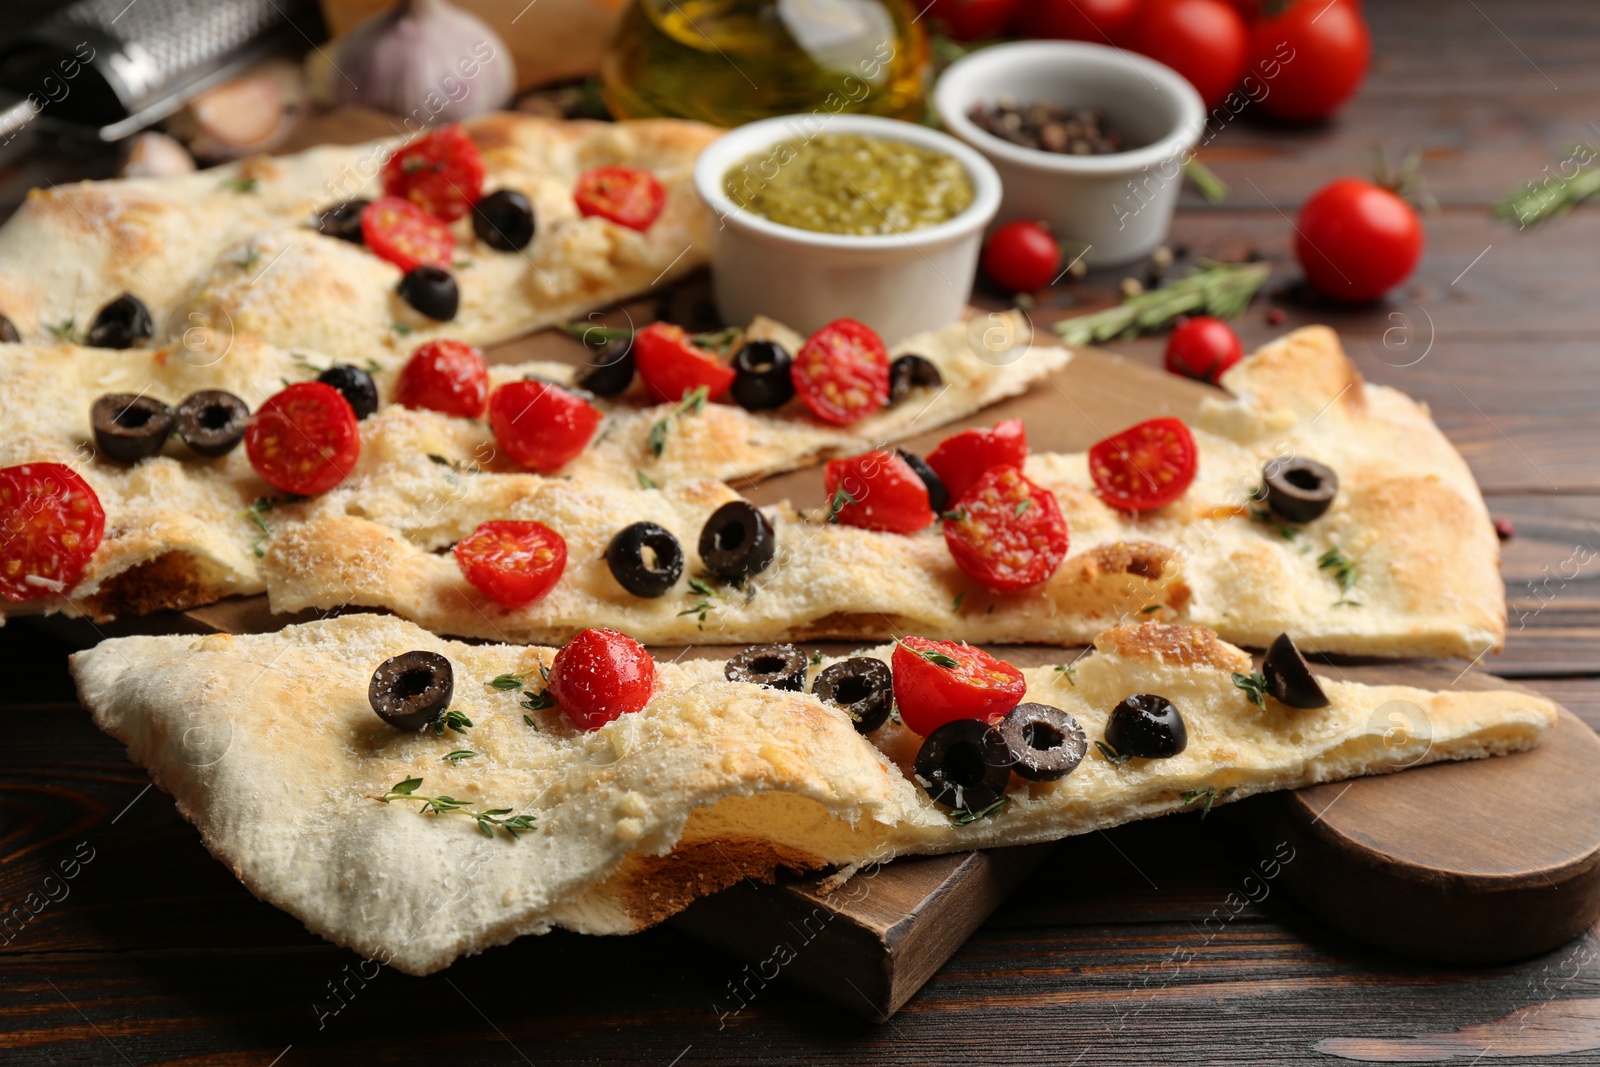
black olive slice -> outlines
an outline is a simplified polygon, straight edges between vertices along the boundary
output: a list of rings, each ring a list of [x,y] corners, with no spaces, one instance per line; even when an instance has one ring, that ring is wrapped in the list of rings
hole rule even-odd
[[[786,642],[748,647],[726,664],[725,675],[729,681],[754,683],[759,686],[795,692],[803,692],[807,672],[808,660],[805,654],[798,646]]]
[[[1272,643],[1264,660],[1262,672],[1266,680],[1268,694],[1286,706],[1302,709],[1314,709],[1328,707],[1331,703],[1310,670],[1309,664],[1287,634],[1280,634]]]
[[[774,341],[751,341],[741,347],[732,360],[732,366],[737,375],[729,391],[737,403],[746,410],[754,411],[775,409],[787,403],[795,394],[791,372],[792,358],[788,350]]]
[[[20,335],[12,321],[4,315],[0,315],[0,343],[20,343],[21,339]]]
[[[473,230],[478,239],[495,250],[508,252],[522,249],[532,241],[536,231],[535,219],[532,204],[525,195],[515,190],[501,189],[480,198],[473,207]]]
[[[579,371],[575,379],[577,385],[599,396],[615,396],[625,391],[632,382],[635,374],[635,363],[631,339],[611,343],[590,356],[584,369]]]
[[[896,450],[912,469],[928,490],[930,507],[936,515],[944,512],[949,504],[949,493],[945,484],[921,456],[906,450]]]
[[[437,321],[449,321],[454,319],[459,309],[459,292],[456,281],[447,270],[423,263],[406,273],[397,285],[397,293],[403,301],[422,314]]]
[[[241,441],[249,421],[250,409],[242,399],[228,392],[219,390],[203,390],[191,394],[182,401],[177,410],[177,423],[180,436],[193,451],[207,457],[217,457],[232,451]]]
[[[891,669],[883,660],[867,657],[855,657],[831,665],[818,674],[813,686],[813,694],[825,703],[839,707],[851,718],[858,733],[867,734],[879,727],[888,719],[893,703],[893,678]]]
[[[102,307],[96,315],[87,334],[86,343],[93,347],[126,349],[153,336],[154,328],[150,311],[139,298],[125,292]]]
[[[1263,472],[1267,506],[1275,513],[1290,523],[1307,523],[1319,518],[1327,511],[1338,492],[1339,481],[1335,472],[1326,466],[1313,460],[1296,457],[1272,459],[1264,465]]]
[[[624,589],[639,597],[654,598],[662,596],[671,589],[682,575],[685,557],[678,539],[669,531],[654,523],[639,522],[626,527],[615,536],[607,547],[605,557],[613,576]]]
[[[942,374],[934,363],[922,355],[908,354],[896,358],[890,365],[890,390],[888,404],[892,406],[904,400],[914,387],[937,387],[943,384]]]
[[[1104,740],[1118,755],[1152,759],[1176,756],[1185,750],[1187,743],[1186,727],[1180,712],[1172,702],[1160,695],[1138,694],[1129,697],[1116,706],[1108,720]]]
[[[91,419],[96,446],[100,453],[120,463],[132,464],[159,452],[171,432],[174,421],[172,410],[164,403],[151,397],[135,394],[107,394],[98,398],[91,407]]]
[[[436,722],[448,708],[453,694],[453,669],[449,660],[440,654],[427,651],[411,651],[384,661],[375,671],[369,684],[369,703],[378,715],[397,729],[412,731],[422,730]]]
[[[1087,752],[1088,744],[1086,734],[1073,716],[1055,707],[1037,703],[1022,703],[1006,714],[997,727],[1014,763],[1012,768],[1019,776],[1035,781],[1054,781],[1066,776],[1077,767]]]
[[[362,368],[347,364],[336,364],[318,375],[317,381],[330,385],[340,392],[349,403],[358,420],[363,420],[376,412],[379,405],[378,391],[371,374]]]
[[[361,215],[363,210],[371,202],[366,199],[353,199],[327,207],[319,214],[317,228],[320,234],[357,244],[364,244],[364,238],[361,226]]]
[[[765,516],[750,503],[740,500],[723,505],[712,515],[703,528],[698,545],[702,561],[708,570],[727,581],[739,583],[767,568],[775,557],[776,545],[775,531]]]
[[[934,802],[951,808],[976,812],[993,804],[1003,795],[1011,774],[1011,757],[998,730],[979,719],[950,721],[932,732],[925,740],[915,759],[914,778]]]

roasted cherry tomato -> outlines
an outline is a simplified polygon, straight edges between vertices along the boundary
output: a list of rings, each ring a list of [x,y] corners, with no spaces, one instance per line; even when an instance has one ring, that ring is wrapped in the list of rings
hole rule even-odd
[[[734,369],[714,354],[695,345],[690,335],[680,327],[657,321],[635,335],[633,351],[638,373],[645,385],[648,396],[654,403],[677,403],[696,388],[706,387],[708,401],[716,401],[724,396],[737,377]]]
[[[1004,466],[991,468],[963,495],[947,515],[943,528],[946,543],[958,567],[970,577],[997,592],[1014,592],[1044,582],[1055,573],[1068,550],[1069,533],[1054,494],[1030,482],[1016,467]]]
[[[409,272],[422,264],[446,269],[451,268],[455,241],[446,225],[410,201],[394,197],[382,197],[368,204],[361,212],[361,229],[364,243],[374,254],[398,267],[403,272]]]
[[[999,227],[990,239],[983,255],[983,266],[989,277],[1006,290],[1014,293],[1035,291],[1049,285],[1057,275],[1060,265],[1060,249],[1055,239],[1043,225],[1028,221],[1014,221]]]
[[[0,469],[0,594],[10,601],[24,601],[67,592],[80,581],[104,534],[105,514],[94,490],[68,466],[40,461]]]
[[[459,417],[476,418],[483,414],[488,394],[488,376],[486,363],[480,351],[472,346],[454,340],[443,339],[428,342],[416,349],[398,377],[395,396],[396,402],[408,408],[432,410]]]
[[[840,319],[824,327],[808,339],[793,360],[790,373],[797,394],[819,419],[838,426],[852,423],[881,409],[889,397],[889,360],[887,350],[878,335],[867,326],[850,319]]]
[[[293,384],[270,397],[255,411],[244,438],[249,463],[259,476],[278,489],[300,495],[319,494],[333,488],[348,476],[359,458],[361,443],[358,420],[347,399],[336,389],[318,380]]]
[[[1003,33],[1021,4],[1031,4],[1037,0],[935,0],[926,12],[943,25],[952,39],[965,42]]]
[[[1129,30],[1129,47],[1174,69],[1191,82],[1208,108],[1216,106],[1238,85],[1246,71],[1250,54],[1250,33],[1238,10],[1222,0],[1148,0]]]
[[[650,172],[633,168],[612,166],[590,170],[580,175],[574,195],[579,212],[586,217],[597,216],[637,231],[647,231],[665,209],[666,190]]]
[[[1243,347],[1237,335],[1227,323],[1214,317],[1197,316],[1177,327],[1169,337],[1165,351],[1165,367],[1170,372],[1216,385],[1222,374],[1243,358]]]
[[[556,471],[581,453],[592,438],[602,419],[602,413],[572,391],[550,383],[531,380],[518,380],[499,386],[489,398],[489,417],[497,444],[520,465],[545,474]]]
[[[1340,178],[1318,190],[1302,207],[1296,227],[1296,255],[1312,286],[1331,297],[1348,302],[1373,301],[1410,276],[1420,258],[1424,244],[1423,228],[1415,210],[1395,193],[1383,187],[1355,178]]]
[[[582,631],[558,652],[554,660],[549,681],[549,691],[574,725],[584,730],[595,730],[624,714],[639,712],[648,704],[653,691],[655,672],[653,659],[637,641],[615,630],[593,628]]]
[[[1029,0],[1019,8],[1014,23],[1019,34],[1024,37],[1079,40],[1105,44],[1112,43],[1130,26],[1139,9],[1140,0]]]
[[[825,483],[831,520],[867,529],[906,534],[928,527],[934,520],[926,485],[907,462],[899,455],[891,452],[875,451],[852,457],[828,461],[825,470]]]
[[[892,656],[894,697],[904,726],[923,737],[949,722],[966,718],[993,722],[1019,704],[1027,689],[1021,670],[969,645],[910,636],[898,642]]]
[[[566,543],[558,533],[538,522],[502,520],[483,523],[454,546],[454,555],[464,576],[480,592],[502,605],[514,608],[536,601],[547,595],[560,579],[567,561]]]
[[[1256,105],[1265,113],[1287,121],[1308,122],[1323,119],[1335,112],[1359,87],[1369,66],[1372,42],[1359,4],[1353,0],[1294,0],[1274,15],[1261,18],[1252,28],[1250,38],[1250,72],[1260,79],[1266,91]]]
[[[992,428],[967,430],[945,439],[926,457],[926,461],[944,484],[952,501],[957,500],[990,468],[1003,465],[1022,469],[1025,465],[1028,448],[1025,428],[1020,418],[1000,421]]]
[[[385,164],[382,175],[385,195],[409,200],[436,218],[449,221],[463,217],[481,196],[485,170],[478,148],[459,125],[450,125],[431,131],[397,150]]]
[[[1147,511],[1164,506],[1178,499],[1193,481],[1197,465],[1197,449],[1189,428],[1177,418],[1159,418],[1143,422],[1097,443],[1088,451],[1091,476],[1104,502],[1114,508],[1133,511]]]

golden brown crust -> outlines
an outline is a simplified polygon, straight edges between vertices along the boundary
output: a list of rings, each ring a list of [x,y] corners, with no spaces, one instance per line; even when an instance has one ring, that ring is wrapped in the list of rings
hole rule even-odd
[[[592,890],[622,911],[634,928],[641,930],[667,919],[700,898],[745,881],[773,884],[780,870],[798,873],[828,867],[827,860],[802,850],[755,838],[734,837],[684,842],[662,857],[631,853],[616,872]]]
[[[1151,623],[1113,627],[1096,638],[1095,647],[1100,652],[1113,653],[1129,660],[1146,660],[1155,663],[1185,667],[1204,667],[1229,671],[1249,670],[1252,660],[1237,648],[1222,641],[1214,631],[1200,627]]]
[[[79,602],[79,606],[97,622],[105,623],[121,615],[142,615],[165,610],[184,610],[215,602],[231,591],[228,585],[216,582],[194,557],[187,553],[174,551],[137,565],[102,582],[97,592]]]

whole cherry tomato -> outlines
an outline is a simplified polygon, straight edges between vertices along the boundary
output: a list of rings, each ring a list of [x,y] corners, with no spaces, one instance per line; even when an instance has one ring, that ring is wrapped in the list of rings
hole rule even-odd
[[[549,692],[577,728],[590,731],[598,729],[622,715],[642,711],[652,695],[655,677],[654,661],[646,650],[634,639],[614,630],[596,628],[582,631],[558,652],[553,662],[549,682]]]
[[[482,414],[488,397],[487,365],[481,352],[473,346],[449,338],[426,342],[416,349],[397,377],[395,401],[406,408],[432,410],[464,418],[476,418]]]
[[[934,0],[928,14],[943,25],[951,37],[959,41],[969,41],[1002,33],[1020,6],[1032,4],[1036,0]]]
[[[1319,190],[1303,205],[1297,222],[1296,255],[1310,283],[1324,294],[1345,302],[1365,302],[1374,300],[1410,276],[1425,246],[1422,226],[1415,210],[1392,190],[1355,178],[1340,178]]]
[[[1193,85],[1209,108],[1218,104],[1239,84],[1249,62],[1250,33],[1238,11],[1223,0],[1149,0],[1129,31],[1129,47],[1178,71]]]
[[[604,416],[576,392],[551,383],[535,380],[518,380],[503,384],[492,393],[489,402],[489,418],[497,443],[521,465],[542,473],[555,472],[584,451]]]
[[[1258,106],[1269,115],[1289,121],[1308,122],[1323,119],[1335,112],[1358,88],[1368,68],[1371,54],[1370,36],[1359,5],[1351,0],[1293,0],[1281,13],[1257,20],[1250,34],[1250,72],[1261,80],[1265,95],[1258,96]]]
[[[1140,0],[1029,0],[1019,8],[1014,22],[1017,32],[1025,37],[1065,39],[1107,43],[1117,39],[1132,23],[1139,10]]]
[[[1050,285],[1060,267],[1060,249],[1054,237],[1039,223],[1027,221],[1014,221],[998,228],[990,239],[983,257],[983,268],[998,285],[1010,292],[1030,292]]]
[[[1209,316],[1198,316],[1187,321],[1175,329],[1168,340],[1165,352],[1165,367],[1170,372],[1216,385],[1222,374],[1243,358],[1243,347],[1237,335],[1225,321]]]

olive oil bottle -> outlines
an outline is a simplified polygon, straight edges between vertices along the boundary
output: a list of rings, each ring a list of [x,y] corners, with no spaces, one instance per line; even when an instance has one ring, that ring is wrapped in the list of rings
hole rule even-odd
[[[928,41],[908,0],[636,0],[622,20],[603,70],[606,101],[618,118],[682,117],[728,127],[772,116],[808,112],[863,113],[918,121],[923,116],[929,71]]]

